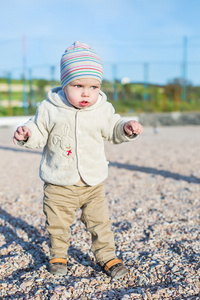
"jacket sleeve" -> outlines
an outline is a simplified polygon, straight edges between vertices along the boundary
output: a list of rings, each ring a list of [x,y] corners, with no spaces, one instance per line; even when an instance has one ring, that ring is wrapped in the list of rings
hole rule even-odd
[[[23,124],[23,126],[27,126],[31,131],[31,135],[26,142],[18,142],[19,145],[28,148],[42,148],[46,145],[48,137],[49,131],[47,127],[49,122],[48,111],[43,101],[38,108],[35,116],[28,121],[27,123]]]
[[[107,124],[106,129],[103,135],[105,139],[112,143],[117,144],[124,143],[122,142],[127,142],[131,141],[137,137],[137,135],[128,136],[124,130],[124,126],[128,120],[123,119],[125,118],[120,117],[120,115],[115,113],[115,111],[112,105],[112,104],[108,103],[110,105],[109,106],[106,111],[107,111]]]

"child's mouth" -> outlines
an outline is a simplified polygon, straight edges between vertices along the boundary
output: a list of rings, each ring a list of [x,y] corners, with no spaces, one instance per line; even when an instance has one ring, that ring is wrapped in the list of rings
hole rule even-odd
[[[88,105],[88,101],[82,101],[78,104],[80,104],[80,106],[84,107]]]

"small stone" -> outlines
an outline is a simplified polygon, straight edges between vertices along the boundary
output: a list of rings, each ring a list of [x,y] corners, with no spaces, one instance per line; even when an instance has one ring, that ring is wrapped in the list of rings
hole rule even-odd
[[[127,295],[122,296],[121,300],[126,300],[131,299],[129,295],[125,294]]]
[[[57,300],[58,299],[56,295],[54,295],[50,297],[50,300]]]
[[[65,288],[65,286],[62,286],[60,285],[56,287],[54,291],[58,293],[61,293]]]
[[[148,300],[148,298],[144,290],[142,289],[141,291],[143,299],[144,300]]]
[[[39,278],[35,279],[36,282],[40,282],[44,280],[43,278]]]
[[[89,283],[92,285],[98,284],[97,280],[95,279],[94,279]]]
[[[153,300],[152,299],[151,295],[149,291],[145,291],[146,295],[147,295],[147,299],[149,300]]]
[[[33,280],[31,280],[23,282],[20,286],[21,289],[26,290],[26,288],[32,285],[33,284]]]
[[[129,280],[127,284],[129,285],[127,286],[134,286],[135,284],[135,282],[131,280]]]
[[[105,283],[110,283],[111,281],[111,277],[107,277],[106,279],[105,277]]]

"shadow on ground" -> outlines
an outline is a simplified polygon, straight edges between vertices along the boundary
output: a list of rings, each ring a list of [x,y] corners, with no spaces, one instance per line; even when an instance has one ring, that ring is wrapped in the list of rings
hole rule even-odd
[[[181,174],[168,171],[164,170],[160,170],[155,168],[148,167],[144,167],[140,166],[127,164],[115,162],[109,162],[109,166],[126,169],[129,170],[133,171],[137,171],[145,173],[154,175],[158,175],[162,176],[166,178],[171,178],[177,180],[182,180],[187,182],[190,183],[200,184],[200,178],[198,178],[192,175],[190,176],[181,175]]]
[[[194,175],[189,176],[183,175],[165,170],[148,167],[144,167],[140,166],[127,164],[123,163],[113,162],[109,161],[109,166],[126,169],[128,170],[141,172],[154,175],[158,175],[162,176],[166,178],[171,178],[175,180],[182,180],[187,182],[190,183],[200,184],[200,178],[193,176]],[[17,152],[20,152],[29,153],[42,155],[42,151],[36,150],[25,149],[1,146],[0,145],[0,150],[5,150]]]

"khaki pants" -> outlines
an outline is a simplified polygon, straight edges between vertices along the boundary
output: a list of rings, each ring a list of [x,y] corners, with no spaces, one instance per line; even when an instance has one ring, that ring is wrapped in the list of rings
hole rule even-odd
[[[69,240],[71,233],[70,227],[74,221],[75,213],[78,208],[82,209],[81,221],[84,223],[87,229],[91,233],[92,239],[92,250],[98,263],[102,265],[108,261],[116,257],[115,254],[114,237],[111,228],[108,207],[105,197],[104,187],[103,183],[93,187],[87,186],[60,186],[49,184],[44,184],[44,212],[46,216],[46,224],[50,237],[50,258],[66,258],[69,245]]]

